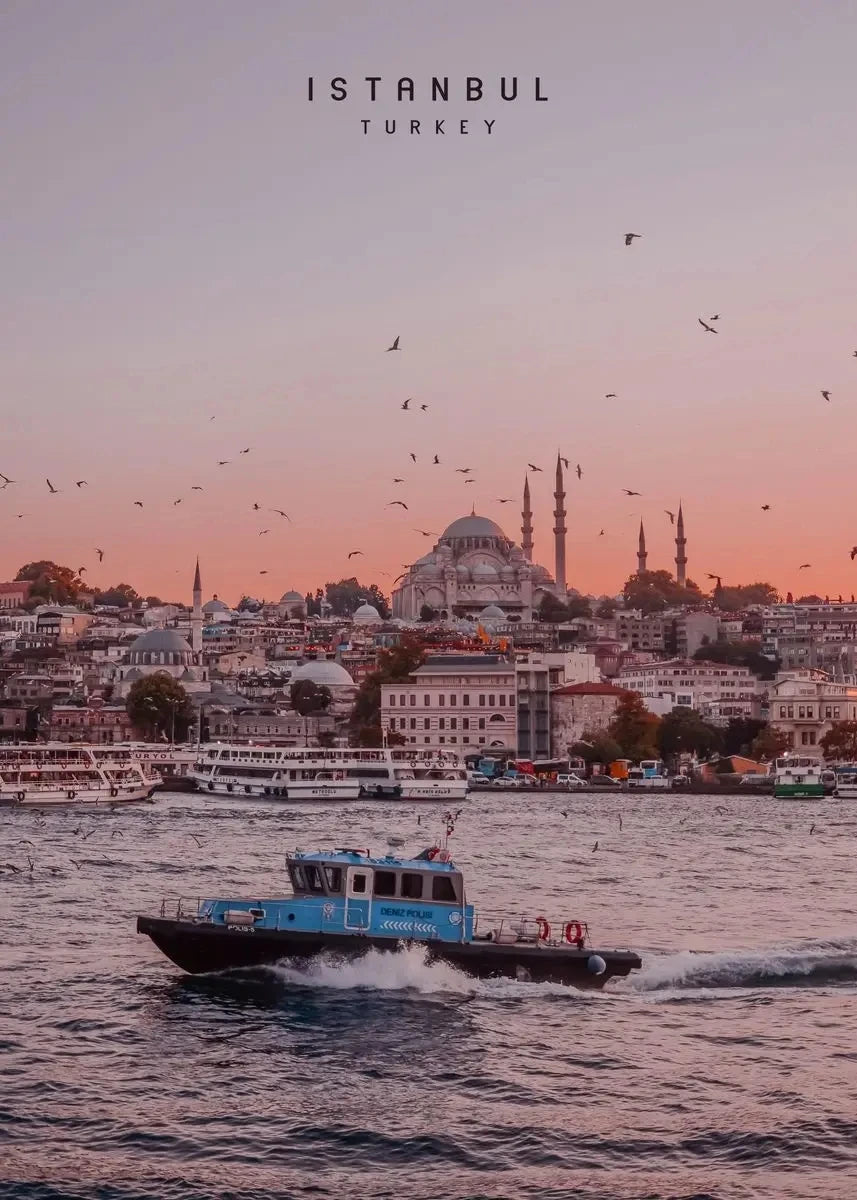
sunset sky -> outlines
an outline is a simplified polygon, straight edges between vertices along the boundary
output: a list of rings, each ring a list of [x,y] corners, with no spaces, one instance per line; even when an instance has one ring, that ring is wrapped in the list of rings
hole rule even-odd
[[[793,592],[857,592],[855,485],[857,478],[857,154],[855,150],[857,31],[853,2],[581,3],[576,0],[439,0],[417,5],[385,0],[176,0],[168,2],[1,0],[2,268],[0,275],[0,471],[17,482],[0,491],[0,580],[34,557],[88,567],[90,581],[188,601],[194,558],[200,555],[206,594],[276,596],[353,573],[388,590],[393,577],[434,543],[413,530],[440,531],[473,505],[520,539],[520,497],[528,460],[545,469],[531,478],[537,560],[553,569],[552,486],[557,448],[585,473],[568,479],[568,583],[586,592],[617,591],[635,565],[637,526],[644,516],[651,568],[673,565],[673,533],[663,509],[685,508],[690,576],[707,587],[707,570],[732,583],[764,579]],[[382,133],[384,118],[430,126],[445,117],[447,136]],[[426,100],[431,75],[450,76],[450,103]],[[498,99],[500,75],[517,75],[523,96],[512,104]],[[340,74],[353,86],[346,102],[328,100],[323,83]],[[469,105],[462,97],[467,74],[484,78],[487,98]],[[414,77],[417,101],[395,103],[394,80]],[[383,76],[380,100],[369,104],[362,78]],[[718,313],[716,337],[696,323]],[[316,102],[307,103],[307,76],[316,77]],[[549,101],[531,99],[536,74]],[[475,485],[452,469],[469,466]],[[626,249],[624,232],[644,235]],[[384,353],[397,334],[402,352]]]

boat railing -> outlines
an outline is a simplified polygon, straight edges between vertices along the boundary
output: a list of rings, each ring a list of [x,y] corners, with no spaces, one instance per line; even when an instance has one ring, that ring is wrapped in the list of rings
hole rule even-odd
[[[513,916],[507,914],[494,914],[480,911],[474,917],[474,937],[504,944],[529,944],[554,947],[566,946],[582,949],[589,941],[589,928],[588,923],[566,915],[554,918],[524,914]]]

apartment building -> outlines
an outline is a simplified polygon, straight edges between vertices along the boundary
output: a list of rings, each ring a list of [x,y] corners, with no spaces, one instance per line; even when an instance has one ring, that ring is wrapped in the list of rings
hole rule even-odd
[[[760,681],[745,667],[676,658],[624,666],[612,681],[619,687],[638,692],[643,697],[651,711],[662,714],[677,706],[694,708],[711,721],[725,724],[733,717],[760,717],[770,686]]]
[[[769,722],[772,727],[787,737],[792,747],[804,753],[821,755],[820,741],[836,722],[857,720],[857,686],[832,681],[826,673],[816,669],[805,669],[791,672],[781,672],[771,687]]]

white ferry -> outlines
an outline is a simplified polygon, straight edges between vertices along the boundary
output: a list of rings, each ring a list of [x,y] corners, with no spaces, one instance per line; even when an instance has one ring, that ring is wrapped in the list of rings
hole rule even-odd
[[[131,750],[109,745],[92,745],[69,743],[16,743],[0,745],[0,806],[46,807],[89,804],[117,805],[148,799],[161,777],[146,770]]]
[[[360,798],[401,798],[450,802],[464,799],[468,791],[467,770],[455,753],[387,748],[377,749],[327,749],[316,747],[293,748],[217,743],[210,743],[200,747],[192,773],[198,789],[217,794],[291,800],[356,800]]]
[[[818,759],[810,757],[786,756],[775,760],[774,767],[774,797],[779,798],[807,798],[824,797],[826,790],[823,775],[823,765]]]

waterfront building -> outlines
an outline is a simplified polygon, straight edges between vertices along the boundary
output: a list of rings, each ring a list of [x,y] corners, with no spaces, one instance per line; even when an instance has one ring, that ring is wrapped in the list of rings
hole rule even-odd
[[[554,688],[550,696],[551,738],[551,757],[555,759],[568,756],[571,747],[587,734],[606,730],[613,718],[619,701],[628,694],[627,689],[603,682],[582,682]]]
[[[821,756],[820,741],[836,722],[857,720],[857,686],[834,681],[826,672],[816,669],[804,669],[781,672],[770,686],[769,724],[778,732],[785,735],[793,748],[804,754]]]
[[[746,667],[677,658],[626,665],[615,674],[614,681],[618,687],[639,693],[650,710],[662,715],[677,706],[693,708],[710,720],[725,724],[731,717],[760,717],[770,685],[758,680]]]

